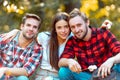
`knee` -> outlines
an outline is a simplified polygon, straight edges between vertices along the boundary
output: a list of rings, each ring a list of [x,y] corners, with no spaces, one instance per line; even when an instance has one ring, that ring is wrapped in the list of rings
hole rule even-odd
[[[60,80],[74,80],[73,77],[71,70],[67,67],[62,67],[58,70],[60,71],[58,72]]]
[[[61,67],[59,70],[58,74],[61,75],[65,74],[71,71],[69,69],[68,67]]]
[[[16,80],[29,80],[27,76],[18,76]]]
[[[117,64],[112,68],[118,72],[120,72],[120,63]]]

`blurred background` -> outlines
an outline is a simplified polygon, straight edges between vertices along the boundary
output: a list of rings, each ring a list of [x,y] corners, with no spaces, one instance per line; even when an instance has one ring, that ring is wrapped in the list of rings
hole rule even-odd
[[[120,8],[120,4],[119,0],[0,0],[0,33],[7,32],[15,28],[18,28],[19,30],[19,24],[20,26],[21,19],[25,13],[29,12],[30,13],[34,13],[40,16],[42,19],[43,20],[40,31],[45,31],[50,29],[51,21],[52,18],[56,12],[60,11],[64,11],[68,13],[74,8],[78,8],[88,16],[91,21],[91,25],[95,27],[100,27],[103,21],[107,19],[108,19],[113,22],[112,29],[111,27],[110,31],[115,34],[118,39],[120,40]]]

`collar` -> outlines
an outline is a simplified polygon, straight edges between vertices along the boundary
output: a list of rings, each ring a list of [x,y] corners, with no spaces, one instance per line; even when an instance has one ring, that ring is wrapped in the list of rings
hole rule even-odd
[[[18,45],[19,38],[20,32],[20,30],[15,37],[16,38],[13,38],[12,42],[16,45]],[[26,47],[32,47],[34,44],[35,43],[37,42],[34,40]]]

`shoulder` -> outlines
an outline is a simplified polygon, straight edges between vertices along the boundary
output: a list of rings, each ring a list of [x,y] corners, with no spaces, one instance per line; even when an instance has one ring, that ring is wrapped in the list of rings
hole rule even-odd
[[[91,30],[92,28],[92,33],[97,34],[102,34],[107,33],[111,33],[109,30],[101,28],[93,28],[92,26]]]
[[[0,41],[2,41],[2,37],[0,35]]]
[[[43,42],[48,41],[50,37],[50,33],[48,32],[40,32],[37,37],[38,43],[45,43]]]
[[[70,36],[67,41],[67,42],[71,42],[70,43],[74,41],[75,40],[76,42],[76,38],[74,36]]]
[[[115,37],[108,29],[96,28],[92,28],[92,34],[100,38],[102,38],[106,39],[106,40],[110,38]]]
[[[39,51],[43,50],[42,44],[39,44],[36,40],[34,44],[33,43],[34,48],[33,46],[33,51],[34,51],[38,50],[37,51],[41,50]]]
[[[44,31],[46,32],[40,32],[38,35],[38,37],[49,36],[50,36],[50,32]]]

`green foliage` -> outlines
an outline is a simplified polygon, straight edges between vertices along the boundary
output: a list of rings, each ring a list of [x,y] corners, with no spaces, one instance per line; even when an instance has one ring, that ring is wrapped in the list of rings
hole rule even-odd
[[[0,1],[0,33],[7,32],[15,28],[19,28],[19,25],[21,21],[22,16],[27,12],[32,13],[34,13],[40,16],[42,19],[43,20],[40,31],[50,30],[51,22],[52,18],[56,12],[60,11],[64,11],[69,13],[72,9],[76,7],[79,8],[88,14],[91,21],[91,25],[95,26],[96,27],[100,27],[102,23],[105,19],[108,19],[112,21],[113,23],[113,25],[111,29],[111,33],[112,31],[120,41],[120,29],[119,25],[120,21],[120,14],[119,16],[120,10],[120,5],[119,0],[7,0],[9,2],[5,5],[3,5],[6,0],[1,0]],[[16,9],[15,7],[16,5]]]
[[[110,19],[108,20],[112,21],[113,24],[111,29],[109,30],[114,34],[115,34],[118,39],[120,40],[120,25],[119,27],[120,21],[120,14],[119,16],[120,12],[120,7],[119,7],[120,5],[119,0],[81,0],[82,5],[80,9],[88,15],[91,22],[91,25],[96,27],[100,27],[103,21],[107,19]]]
[[[120,21],[120,4],[119,0],[4,0],[0,0],[0,33],[7,32],[15,28],[19,28],[19,25],[21,21],[22,16],[27,12],[32,13],[34,13],[40,16],[42,19],[43,20],[40,31],[42,31],[49,30],[50,28],[52,18],[56,12],[60,11],[64,11],[69,13],[72,9],[76,7],[79,8],[85,12],[89,15],[89,18],[91,22],[91,25],[96,27],[100,27],[102,23],[105,19],[108,19],[113,22],[113,27],[109,30],[114,33],[119,40],[120,40],[120,25],[119,27]],[[4,2],[7,1],[9,2],[5,5]],[[33,78],[30,79],[33,80]],[[93,1],[93,3],[91,2]]]

